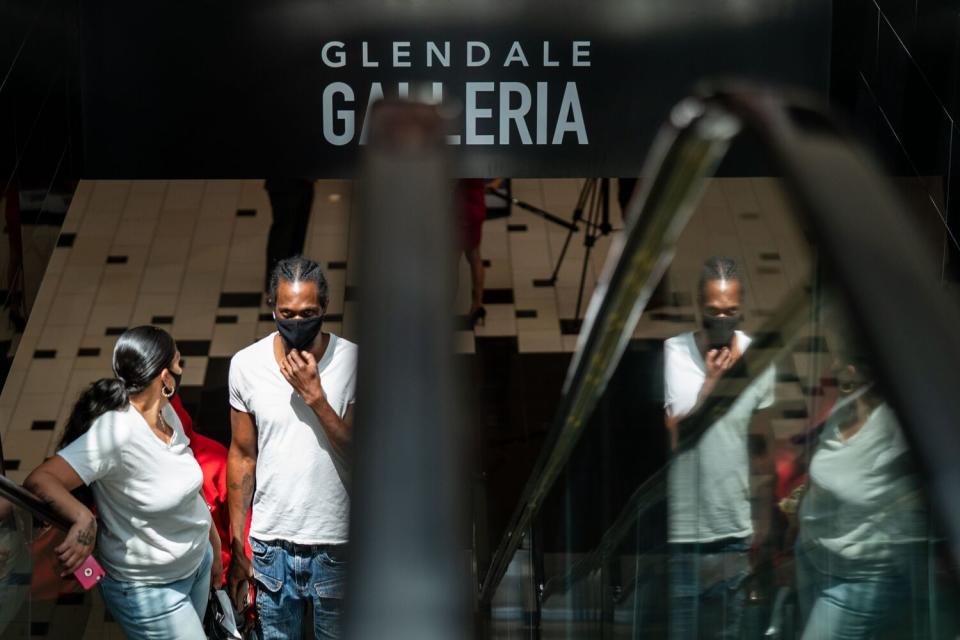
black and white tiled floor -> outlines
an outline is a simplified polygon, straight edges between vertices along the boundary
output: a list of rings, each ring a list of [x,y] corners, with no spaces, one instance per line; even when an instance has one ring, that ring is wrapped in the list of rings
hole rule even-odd
[[[229,438],[225,389],[230,356],[274,328],[261,296],[270,208],[262,181],[82,181],[75,194],[0,397],[0,434],[9,477],[17,482],[52,452],[76,394],[93,380],[109,375],[112,342],[127,327],[149,323],[168,328],[177,340],[185,362],[183,397],[200,430],[222,440]],[[681,242],[669,274],[670,305],[646,313],[633,333],[636,338],[660,339],[695,327],[694,288],[703,258],[722,253],[739,260],[747,285],[747,330],[757,329],[788,291],[808,281],[809,263],[775,179],[714,179]],[[482,252],[487,262],[485,299],[487,322],[473,331],[458,331],[457,346],[461,353],[561,354],[575,350],[577,293],[586,255],[581,234],[573,236],[555,286],[542,286],[554,268],[567,231],[516,207],[510,217],[489,220],[484,224]],[[318,181],[305,253],[325,264],[331,295],[326,328],[355,340],[355,274],[361,255],[352,239],[353,184],[346,181]],[[513,196],[568,219],[573,212],[582,180],[513,180]],[[609,236],[599,238],[586,265],[585,309],[613,239]],[[796,375],[782,378],[783,396],[804,403],[800,380],[814,372],[804,353],[796,354]],[[460,261],[458,311],[463,314],[469,304],[469,271]],[[118,633],[113,623],[101,623],[84,637],[110,637]],[[795,428],[800,416],[784,415],[783,434]],[[613,206],[613,227],[622,228],[620,213]]]

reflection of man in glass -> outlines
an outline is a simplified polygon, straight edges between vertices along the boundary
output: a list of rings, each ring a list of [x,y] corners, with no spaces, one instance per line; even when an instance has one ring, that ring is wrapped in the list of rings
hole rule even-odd
[[[754,413],[773,404],[775,376],[772,368],[762,373],[733,403],[726,414],[700,435],[685,433],[684,419],[694,413],[715,389],[722,376],[736,365],[752,339],[736,328],[742,319],[741,310],[743,287],[734,260],[717,256],[706,261],[701,272],[698,295],[703,329],[673,337],[665,342],[665,399],[666,423],[675,452],[668,479],[671,592],[670,597],[671,638],[738,638],[745,596],[741,587],[750,570],[748,554],[754,533],[751,515],[750,464],[748,453],[748,434]]]
[[[807,620],[802,638],[811,640],[822,638],[867,639],[875,636],[891,613],[906,611],[902,604],[909,601],[910,578],[915,569],[912,562],[925,538],[925,518],[921,492],[906,443],[895,416],[874,385],[868,362],[841,347],[834,370],[839,397],[822,431],[810,463],[808,487],[800,503],[797,555],[798,594],[802,617]]]

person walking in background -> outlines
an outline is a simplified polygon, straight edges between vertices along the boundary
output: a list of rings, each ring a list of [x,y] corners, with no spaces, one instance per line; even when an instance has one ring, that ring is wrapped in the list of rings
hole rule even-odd
[[[269,288],[270,275],[278,262],[286,257],[301,254],[304,248],[314,196],[314,181],[303,178],[271,178],[266,180],[264,185],[269,197],[271,209],[272,221],[268,236],[266,268],[264,290]]]
[[[182,425],[169,400],[177,391],[181,375],[180,356],[173,338],[162,329],[143,325],[123,332],[113,350],[114,378],[99,379],[80,396],[68,420],[58,453],[34,470],[23,484],[72,525],[63,543],[56,549],[65,575],[74,572],[96,548],[106,575],[99,584],[108,609],[131,640],[171,638],[204,640],[202,621],[211,587],[221,583],[220,539],[201,494],[202,472],[188,444]],[[98,518],[70,492],[84,485],[92,488]]]
[[[248,579],[255,580],[258,635],[263,640],[301,638],[308,602],[312,602],[314,634],[318,638],[339,637],[348,538],[349,480],[357,355],[357,345],[320,329],[329,300],[328,284],[318,263],[299,255],[279,261],[272,274],[267,295],[279,330],[237,353],[231,361],[229,376],[232,436],[228,460],[228,497],[232,527],[233,553],[228,573],[228,589],[238,610],[244,610]],[[249,539],[254,559],[250,563],[243,552],[244,527],[252,502],[253,510]]]
[[[461,245],[463,254],[469,265],[471,276],[471,305],[468,312],[468,317],[471,328],[484,322],[486,313],[483,303],[483,298],[485,271],[480,249],[482,237],[482,225],[486,218],[485,192],[486,182],[482,179],[461,179],[458,184],[457,194],[461,215]]]

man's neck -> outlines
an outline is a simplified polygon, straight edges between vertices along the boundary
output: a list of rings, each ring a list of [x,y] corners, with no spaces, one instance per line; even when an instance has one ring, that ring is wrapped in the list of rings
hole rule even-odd
[[[330,333],[321,332],[315,341],[313,347],[309,350],[314,356],[318,363],[325,354],[330,342]],[[274,349],[275,357],[278,363],[289,354],[290,350],[278,332],[274,338]]]

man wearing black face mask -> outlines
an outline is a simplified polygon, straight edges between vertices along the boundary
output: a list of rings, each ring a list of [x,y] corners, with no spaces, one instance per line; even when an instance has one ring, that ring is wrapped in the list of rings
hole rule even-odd
[[[268,295],[278,331],[237,353],[231,361],[229,380],[232,434],[227,470],[228,498],[233,534],[233,554],[228,574],[228,589],[238,609],[244,609],[248,579],[255,579],[259,638],[300,638],[308,601],[312,602],[315,637],[339,637],[349,505],[348,472],[355,390],[357,346],[321,328],[328,301],[328,286],[318,263],[300,256],[279,261],[272,273]],[[249,535],[254,562],[246,560],[244,526],[252,501],[254,505]]]
[[[734,366],[750,343],[750,337],[736,328],[741,321],[742,285],[734,260],[717,256],[704,262],[698,293],[703,329],[673,337],[665,342],[665,421],[675,453],[668,476],[671,594],[671,638],[738,638],[745,597],[742,584],[750,571],[749,552],[754,534],[751,509],[750,461],[746,444],[754,412],[772,405],[775,380],[773,369],[768,369],[734,401],[728,412],[692,442],[686,442],[692,435],[685,434],[683,420],[694,413],[714,390],[722,376]]]

